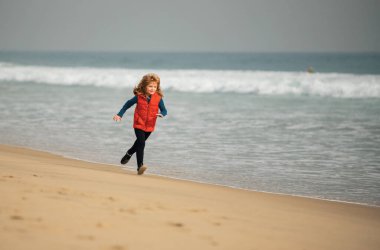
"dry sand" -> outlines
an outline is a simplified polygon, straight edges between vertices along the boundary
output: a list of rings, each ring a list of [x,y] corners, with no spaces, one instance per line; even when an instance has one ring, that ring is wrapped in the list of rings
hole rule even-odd
[[[227,249],[231,250],[250,249],[316,249],[321,250],[330,249],[337,250],[380,249],[380,208],[367,206],[240,190],[230,188],[146,175],[140,176],[113,166],[89,163],[65,158],[47,153],[9,146],[0,145],[0,192],[1,196],[0,211],[0,249],[108,249],[112,250],[133,249]]]

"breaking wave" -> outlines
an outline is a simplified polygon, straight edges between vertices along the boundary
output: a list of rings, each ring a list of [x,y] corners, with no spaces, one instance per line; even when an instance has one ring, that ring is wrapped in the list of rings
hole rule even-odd
[[[163,89],[185,92],[210,93],[217,92],[253,93],[259,95],[303,95],[350,98],[380,98],[380,75],[362,75],[331,73],[317,73],[311,74],[304,72],[290,72],[221,70],[158,70],[111,68],[69,67],[27,66],[0,62],[0,81],[19,82],[30,82],[63,85],[84,85],[121,88],[133,88],[142,76],[149,72],[154,72],[160,75]]]

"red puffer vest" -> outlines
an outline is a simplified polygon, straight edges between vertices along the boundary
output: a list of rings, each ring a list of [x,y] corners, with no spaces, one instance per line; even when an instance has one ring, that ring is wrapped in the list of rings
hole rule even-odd
[[[161,99],[161,96],[156,93],[154,93],[151,97],[149,104],[145,95],[138,95],[137,98],[138,98],[137,103],[135,110],[134,117],[134,123],[133,127],[139,129],[140,129],[146,132],[150,132],[154,131],[155,126],[159,107],[159,103]]]

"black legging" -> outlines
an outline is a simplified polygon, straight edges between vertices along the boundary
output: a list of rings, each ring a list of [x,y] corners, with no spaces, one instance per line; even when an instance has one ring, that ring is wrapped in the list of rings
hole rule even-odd
[[[143,165],[144,151],[145,146],[145,142],[148,138],[150,136],[151,132],[146,132],[142,130],[138,129],[135,128],[135,134],[137,139],[136,140],[133,145],[127,152],[128,154],[132,156],[135,152],[136,154],[137,162],[137,166],[138,168],[142,166]]]

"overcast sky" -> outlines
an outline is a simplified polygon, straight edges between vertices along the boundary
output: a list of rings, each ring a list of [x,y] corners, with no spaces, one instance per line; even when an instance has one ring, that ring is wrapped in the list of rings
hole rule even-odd
[[[36,50],[113,51],[183,51],[276,52],[380,52],[380,0],[228,0],[174,0],[154,1],[140,0],[136,1],[118,0],[0,0],[0,50]]]

